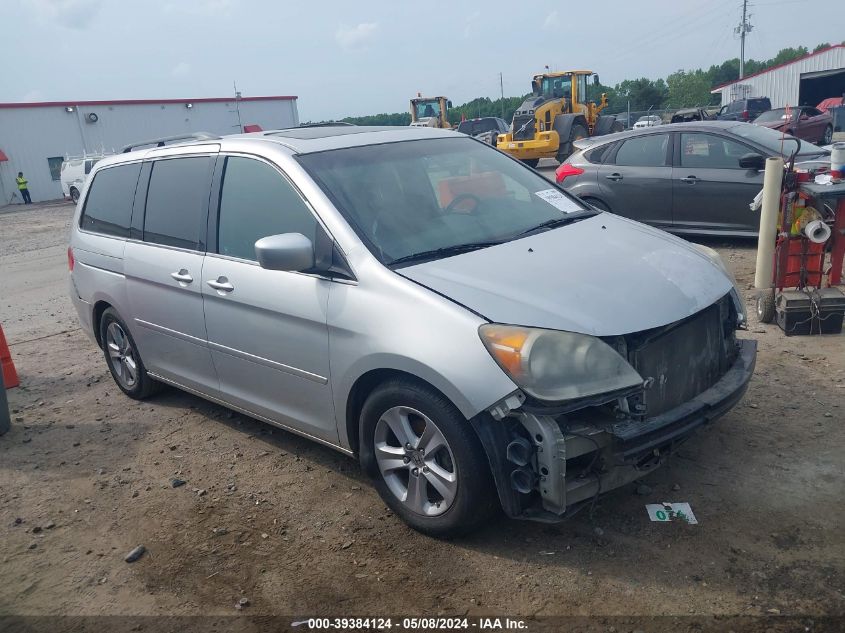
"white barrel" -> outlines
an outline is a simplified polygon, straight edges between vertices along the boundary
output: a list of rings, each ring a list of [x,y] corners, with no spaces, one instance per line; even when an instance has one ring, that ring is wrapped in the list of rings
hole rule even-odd
[[[838,142],[833,144],[831,155],[831,171],[839,172],[840,177],[845,176],[845,142]]]
[[[778,218],[780,206],[780,197],[784,164],[782,158],[767,158],[765,168],[756,265],[754,287],[759,290],[766,290],[772,287],[773,277],[773,259],[776,240]]]

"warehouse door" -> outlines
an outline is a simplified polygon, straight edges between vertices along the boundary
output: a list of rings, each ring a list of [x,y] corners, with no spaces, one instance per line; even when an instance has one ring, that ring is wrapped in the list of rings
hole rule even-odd
[[[799,105],[817,106],[824,99],[832,97],[841,97],[845,91],[845,69],[829,70],[802,74],[799,87]]]

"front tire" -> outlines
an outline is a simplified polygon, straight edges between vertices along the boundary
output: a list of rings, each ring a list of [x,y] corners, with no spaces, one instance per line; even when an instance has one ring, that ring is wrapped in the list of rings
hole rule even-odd
[[[70,189],[70,196],[74,204],[77,204],[79,200],[80,194],[78,190],[75,187]]]
[[[126,395],[134,399],[141,400],[146,398],[160,390],[161,385],[148,376],[134,340],[124,322],[113,308],[107,308],[102,315],[100,323],[100,339],[107,365],[116,384]]]
[[[429,386],[409,379],[400,378],[388,381],[376,389],[367,399],[361,412],[361,457],[363,466],[373,479],[374,486],[388,507],[414,529],[434,537],[451,537],[470,531],[489,518],[496,507],[498,499],[483,449],[471,426],[450,401]]]

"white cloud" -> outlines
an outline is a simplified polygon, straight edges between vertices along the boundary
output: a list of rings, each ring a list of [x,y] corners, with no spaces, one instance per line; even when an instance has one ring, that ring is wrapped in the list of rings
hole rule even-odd
[[[191,65],[184,61],[179,61],[171,70],[171,75],[174,77],[183,77],[187,75],[191,70]]]
[[[43,101],[43,94],[41,90],[35,89],[27,92],[21,97],[20,101],[25,103],[30,102],[36,102]]]
[[[546,17],[542,28],[545,30],[555,30],[560,26],[560,22],[557,10],[552,10]]]
[[[231,13],[238,0],[195,0],[193,1],[181,0],[178,2],[171,2],[164,5],[164,12],[169,14],[178,13],[201,16],[212,16],[227,15]]]
[[[88,26],[102,5],[102,0],[31,0],[31,4],[44,20],[55,22],[59,25],[75,29],[83,29]]]
[[[472,37],[476,34],[478,25],[480,21],[481,15],[480,11],[476,11],[469,15],[466,19],[463,34],[464,39],[468,39]]]
[[[338,29],[335,36],[336,40],[341,47],[347,50],[364,47],[375,35],[379,27],[378,23],[360,23],[352,28],[342,24]]]

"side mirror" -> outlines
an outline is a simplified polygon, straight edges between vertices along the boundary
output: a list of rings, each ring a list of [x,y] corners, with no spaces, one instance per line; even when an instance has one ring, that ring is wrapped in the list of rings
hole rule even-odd
[[[313,243],[310,239],[299,233],[287,233],[268,236],[255,241],[255,250],[257,259],[261,267],[269,270],[290,271],[303,271],[314,267],[315,261],[315,252]]]
[[[593,76],[593,84],[596,86],[600,85],[600,82],[599,75],[595,74]]]
[[[765,157],[759,154],[753,153],[749,153],[742,156],[739,160],[739,166],[744,169],[748,169],[761,170],[765,169]]]
[[[448,100],[447,103],[447,108],[451,109],[453,106],[451,100]]]

